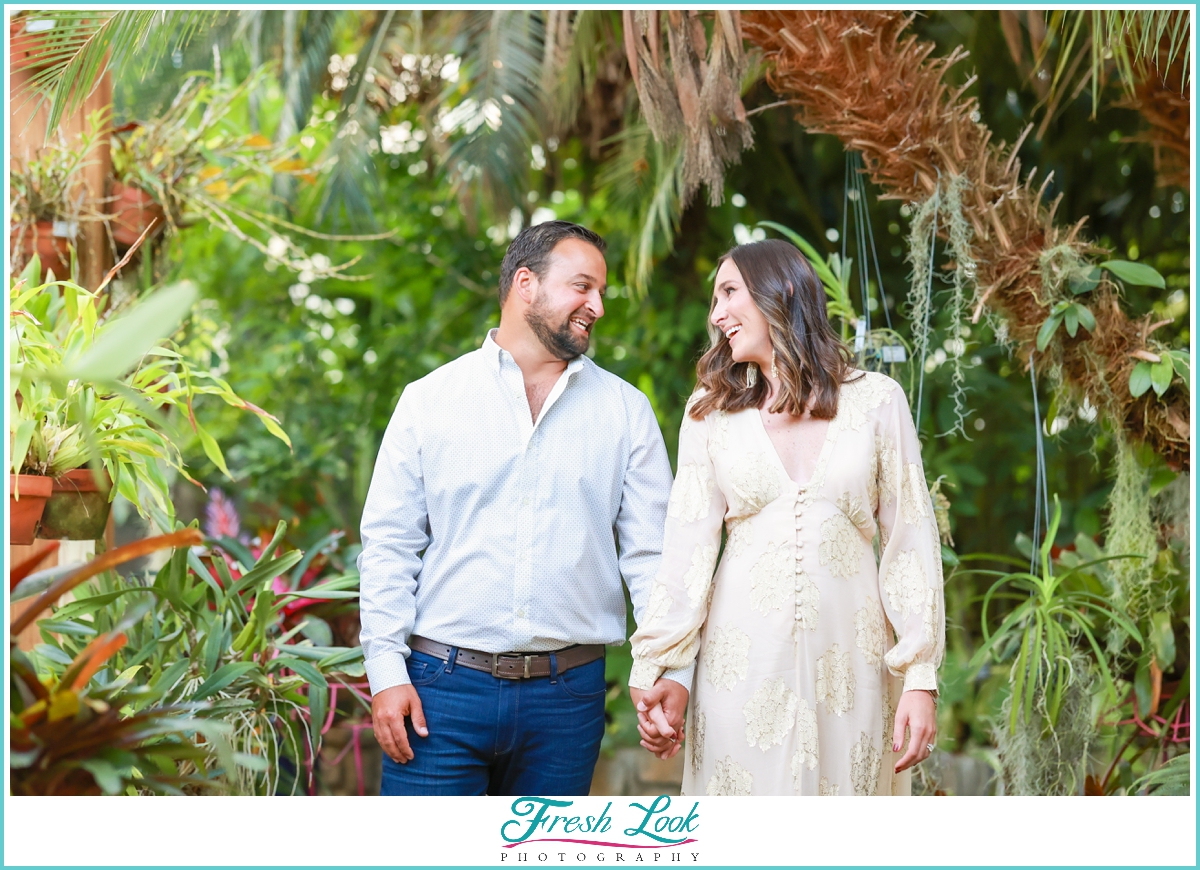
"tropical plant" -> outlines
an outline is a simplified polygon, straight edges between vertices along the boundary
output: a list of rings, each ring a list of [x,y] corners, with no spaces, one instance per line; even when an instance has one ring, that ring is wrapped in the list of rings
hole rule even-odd
[[[269,192],[273,178],[296,175],[311,183],[317,179],[313,165],[297,156],[298,147],[291,141],[276,143],[259,133],[244,133],[241,119],[250,93],[262,85],[268,74],[261,67],[238,84],[202,73],[188,77],[167,109],[152,121],[127,123],[113,139],[113,168],[117,179],[147,192],[164,208],[170,230],[204,220],[259,250],[273,264],[326,277],[340,276],[352,263],[335,264],[323,256],[311,257],[296,237],[330,238],[290,223],[260,205],[272,201]],[[232,195],[249,186],[259,191],[257,206],[249,206]]]
[[[105,217],[90,198],[84,182],[84,171],[96,162],[92,154],[104,135],[103,113],[95,112],[88,117],[86,130],[72,143],[61,133],[26,159],[14,158],[9,172],[11,213],[10,244],[14,272],[23,269],[35,252],[42,249],[44,258],[49,259],[38,237],[43,235],[59,238],[58,262],[45,263],[61,275],[67,273],[71,259],[62,252],[75,241],[81,222],[103,220]]]
[[[39,672],[32,658],[16,647],[16,636],[61,596],[104,571],[160,549],[199,543],[200,535],[194,530],[183,531],[129,544],[110,551],[80,567],[72,566],[31,576],[19,566],[9,576],[14,600],[42,593],[10,626],[10,772],[12,793],[26,795],[133,794],[141,791],[180,794],[186,791],[220,788],[210,764],[215,755],[227,770],[235,764],[227,737],[228,727],[195,716],[206,704],[160,704],[162,693],[147,685],[130,685],[139,665],[112,678],[108,670],[113,657],[128,641],[126,630],[142,617],[146,609],[136,605],[117,615],[101,632],[76,623],[62,625],[48,624],[48,629],[92,638],[71,657],[58,648],[59,669]]]
[[[53,221],[78,222],[86,211],[86,193],[83,189],[83,171],[95,162],[91,154],[103,138],[105,125],[102,112],[94,112],[88,116],[86,128],[75,142],[69,142],[60,130],[54,139],[38,150],[28,159],[15,158],[10,169],[12,225],[26,229],[38,221]]]
[[[328,712],[328,680],[362,675],[361,647],[335,647],[294,640],[306,626],[283,627],[284,614],[294,600],[333,601],[356,599],[357,573],[342,574],[302,590],[279,586],[279,577],[300,565],[306,554],[297,550],[278,552],[286,525],[281,524],[255,561],[245,565],[212,545],[204,559],[190,548],[178,548],[155,576],[122,578],[110,572],[97,578],[87,594],[56,608],[50,618],[39,623],[44,642],[30,655],[40,675],[62,682],[74,673],[68,663],[119,629],[126,641],[108,653],[101,670],[93,670],[100,685],[115,681],[140,686],[145,698],[132,700],[127,710],[136,716],[151,702],[185,706],[203,703],[197,715],[225,725],[236,765],[220,766],[216,746],[204,746],[211,756],[180,767],[183,774],[192,775],[210,766],[219,767],[221,787],[240,794],[294,792],[302,788],[301,768],[319,750],[320,728]]]
[[[978,668],[992,655],[1004,660],[1015,652],[1013,687],[1014,702],[1008,724],[1013,731],[1019,718],[1032,719],[1036,699],[1051,728],[1056,723],[1066,689],[1072,680],[1071,650],[1085,639],[1095,657],[1095,663],[1110,694],[1115,698],[1116,690],[1107,657],[1097,638],[1097,619],[1113,622],[1141,646],[1144,642],[1139,630],[1099,592],[1087,587],[1088,569],[1116,559],[1142,559],[1137,555],[1107,556],[1083,562],[1057,575],[1051,567],[1050,554],[1062,515],[1058,495],[1054,495],[1054,512],[1039,550],[1040,575],[1025,571],[1007,573],[984,569],[969,569],[959,572],[966,577],[973,574],[998,577],[982,598],[982,644],[971,661]],[[988,612],[992,599],[1008,598],[1019,602],[994,631],[989,629]],[[960,561],[999,558],[991,554],[960,557]]]
[[[1061,10],[1045,13],[1049,30],[1062,33],[1062,43],[1048,89],[1047,101],[1052,107],[1058,104],[1064,91],[1072,90],[1076,93],[1090,83],[1093,116],[1099,110],[1099,92],[1112,72],[1127,95],[1132,96],[1146,69],[1152,68],[1165,78],[1167,68],[1179,60],[1184,71],[1180,85],[1183,90],[1187,89],[1190,51],[1190,16],[1171,10],[1106,9],[1102,10]],[[1045,40],[1036,47],[1035,68],[1043,66],[1052,43]]]
[[[997,732],[1002,761],[1009,770],[1009,788],[1017,793],[1074,792],[1083,780],[1078,772],[1094,727],[1092,671],[1100,673],[1100,694],[1111,703],[1117,699],[1118,691],[1106,651],[1101,645],[1101,620],[1118,628],[1140,645],[1145,643],[1136,625],[1113,605],[1095,574],[1097,567],[1115,559],[1144,558],[1131,555],[1108,556],[1081,562],[1056,573],[1050,558],[1062,514],[1060,502],[1055,494],[1054,511],[1038,553],[1040,573],[957,568],[954,575],[997,577],[982,599],[982,641],[968,665],[977,669],[993,658],[998,662],[1013,659],[1010,676],[1011,691],[1002,708],[1005,720]],[[1017,603],[994,630],[989,624],[989,609],[994,601],[1005,598]],[[959,557],[961,562],[983,559],[1021,564],[1019,560],[992,554],[976,554]]]
[[[36,257],[10,285],[10,386],[8,398],[12,472],[55,476],[90,463],[95,471],[104,470],[113,484],[109,500],[119,492],[165,529],[171,528],[172,508],[164,465],[186,475],[179,448],[180,434],[165,416],[173,407],[185,414],[209,458],[228,474],[219,444],[196,419],[192,404],[201,395],[217,395],[228,405],[255,413],[274,436],[291,445],[275,417],[240,399],[223,379],[189,365],[169,337],[194,305],[196,286],[185,282],[162,289],[128,307],[110,303],[103,286],[95,293],[68,281],[39,283],[40,267]]]

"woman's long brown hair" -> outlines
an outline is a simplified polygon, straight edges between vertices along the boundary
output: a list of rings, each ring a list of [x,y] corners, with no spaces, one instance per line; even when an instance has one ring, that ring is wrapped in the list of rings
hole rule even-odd
[[[735,246],[717,261],[733,260],[757,307],[766,318],[781,386],[769,411],[776,413],[785,411],[794,416],[802,416],[811,399],[813,418],[832,419],[837,411],[840,386],[855,373],[853,356],[829,324],[823,287],[808,261],[794,245],[782,240],[772,239]],[[711,347],[697,363],[697,382],[707,391],[688,411],[693,419],[700,420],[713,410],[733,411],[762,406],[770,387],[762,376],[753,387],[746,387],[747,363],[734,362],[727,337],[709,321]]]

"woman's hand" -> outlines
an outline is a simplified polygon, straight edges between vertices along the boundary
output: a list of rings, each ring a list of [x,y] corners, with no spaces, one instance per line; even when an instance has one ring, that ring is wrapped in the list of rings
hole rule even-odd
[[[925,690],[910,690],[903,693],[897,707],[895,719],[893,752],[899,752],[903,744],[906,726],[910,734],[907,750],[895,765],[895,772],[899,773],[925,760],[931,753],[931,748],[935,744],[937,728],[936,719],[936,707],[933,696]]]

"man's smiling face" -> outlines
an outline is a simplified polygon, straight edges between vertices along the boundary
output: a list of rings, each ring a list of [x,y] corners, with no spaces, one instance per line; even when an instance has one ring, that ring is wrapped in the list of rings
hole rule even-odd
[[[580,239],[568,238],[558,243],[551,253],[544,277],[540,280],[525,315],[526,321],[545,348],[558,359],[569,360],[587,351],[595,322],[604,314],[603,298],[607,272],[603,255],[594,245]]]

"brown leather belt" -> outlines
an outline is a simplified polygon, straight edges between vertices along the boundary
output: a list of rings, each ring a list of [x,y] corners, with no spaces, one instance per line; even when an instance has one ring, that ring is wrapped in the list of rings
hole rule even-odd
[[[513,680],[547,677],[551,674],[550,653],[498,653],[494,654],[459,648],[454,664],[488,673],[497,678]],[[553,653],[557,663],[557,672],[561,674],[569,669],[593,662],[605,656],[605,646],[601,644],[573,645]],[[408,644],[412,650],[419,651],[444,661],[448,660],[452,647],[420,636],[411,636]]]

